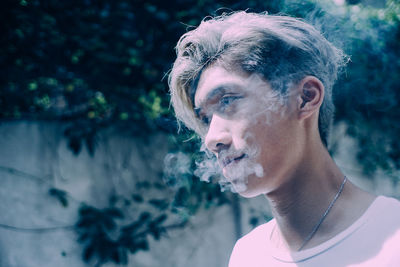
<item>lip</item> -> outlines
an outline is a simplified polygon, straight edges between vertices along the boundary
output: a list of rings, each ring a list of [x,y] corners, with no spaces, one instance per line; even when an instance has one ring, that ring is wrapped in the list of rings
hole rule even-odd
[[[230,164],[238,162],[242,159],[248,156],[244,153],[239,156],[227,156],[223,158],[222,157],[220,161],[219,159],[220,164],[222,167],[223,168],[229,165]]]

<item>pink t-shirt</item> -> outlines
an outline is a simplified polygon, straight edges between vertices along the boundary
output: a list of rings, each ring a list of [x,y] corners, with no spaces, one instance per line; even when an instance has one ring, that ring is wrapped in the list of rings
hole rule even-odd
[[[237,241],[230,258],[229,267],[266,267],[270,266],[275,267],[290,267],[297,266],[301,267],[356,266],[385,267],[389,266],[400,267],[400,202],[396,199],[380,196],[375,200],[361,217],[345,230],[329,240],[315,247],[298,252],[294,252],[279,250],[270,243],[270,239],[271,231],[276,223],[274,219],[265,224],[259,226]]]

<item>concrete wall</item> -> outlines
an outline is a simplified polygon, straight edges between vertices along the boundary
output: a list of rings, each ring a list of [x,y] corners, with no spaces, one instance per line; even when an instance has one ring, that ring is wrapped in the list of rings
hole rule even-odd
[[[102,134],[97,140],[97,149],[94,157],[90,156],[84,148],[77,157],[67,148],[66,141],[62,136],[62,125],[36,122],[8,122],[0,124],[0,266],[20,267],[41,266],[73,267],[88,266],[81,259],[82,249],[74,232],[62,227],[74,225],[77,218],[77,210],[82,203],[87,203],[100,208],[107,205],[110,194],[115,193],[122,195],[133,193],[136,182],[141,180],[156,179],[162,170],[162,162],[168,150],[168,139],[161,134],[152,137],[150,142],[143,142],[113,131]],[[129,266],[142,267],[172,266],[177,267],[216,267],[227,266],[229,255],[236,239],[233,211],[229,205],[202,211],[194,216],[187,227],[170,231],[161,241],[151,241],[149,252],[140,252],[130,256]],[[399,197],[400,187],[394,184],[390,178],[381,173],[367,179],[362,175],[361,168],[354,160],[355,143],[351,138],[343,138],[345,126],[336,127],[334,142],[339,143],[336,161],[352,181],[369,191]],[[263,196],[249,200],[241,199],[243,233],[250,231],[251,227],[248,221],[251,216],[261,217],[269,213]],[[69,205],[64,207],[47,193],[52,186],[70,192]],[[41,231],[40,228],[61,227],[50,231]],[[164,197],[173,197],[171,191]],[[39,231],[25,230],[35,228]]]
[[[81,261],[82,249],[74,232],[68,229],[56,229],[49,231],[32,231],[23,229],[71,226],[76,222],[78,209],[81,203],[87,203],[100,208],[107,206],[110,193],[132,194],[137,181],[149,180],[154,181],[162,170],[164,157],[168,151],[168,142],[166,137],[162,135],[153,136],[149,142],[139,141],[112,131],[103,134],[98,138],[95,156],[91,157],[84,148],[77,157],[67,148],[66,140],[62,136],[63,128],[58,124],[23,122],[9,122],[0,125],[0,241],[0,266],[28,267],[33,266],[91,266]],[[232,213],[229,206],[203,211],[196,215],[184,230],[178,229],[169,231],[167,236],[158,241],[151,241],[150,251],[138,253],[130,257],[130,266],[146,267],[151,266],[200,266],[223,266],[227,264],[229,254],[235,241],[234,226],[232,220]],[[65,208],[55,199],[48,194],[48,190],[53,187],[62,189],[70,193],[69,205]],[[163,197],[172,197],[174,191],[170,191]],[[18,227],[14,229],[7,226]]]

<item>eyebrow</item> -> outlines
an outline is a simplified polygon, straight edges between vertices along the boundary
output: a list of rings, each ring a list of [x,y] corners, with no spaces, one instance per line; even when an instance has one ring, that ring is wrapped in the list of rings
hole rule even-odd
[[[214,88],[208,92],[204,100],[202,100],[199,104],[199,105],[194,107],[194,111],[197,118],[199,118],[203,108],[204,103],[206,103],[208,102],[217,95],[221,95],[226,92],[227,88],[233,85],[229,84],[223,84],[225,85],[221,85]]]

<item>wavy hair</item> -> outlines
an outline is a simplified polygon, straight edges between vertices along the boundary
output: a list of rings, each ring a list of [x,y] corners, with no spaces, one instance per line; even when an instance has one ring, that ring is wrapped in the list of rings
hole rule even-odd
[[[269,15],[265,13],[250,13],[243,11],[238,11],[230,14],[204,19],[197,28],[186,33],[180,38],[176,47],[177,57],[169,76],[169,84],[171,96],[171,102],[178,120],[182,122],[189,128],[202,136],[206,133],[203,125],[196,117],[194,111],[194,96],[199,78],[203,70],[216,61],[227,69],[237,69],[250,74],[255,73],[259,74],[271,84],[272,89],[277,91],[284,98],[290,85],[300,81],[304,77],[310,75],[317,77],[323,84],[325,88],[325,96],[319,112],[318,127],[321,139],[325,146],[328,146],[328,136],[334,113],[334,106],[332,100],[332,87],[337,78],[338,72],[348,61],[343,52],[332,44],[315,28],[299,19],[278,15]]]

